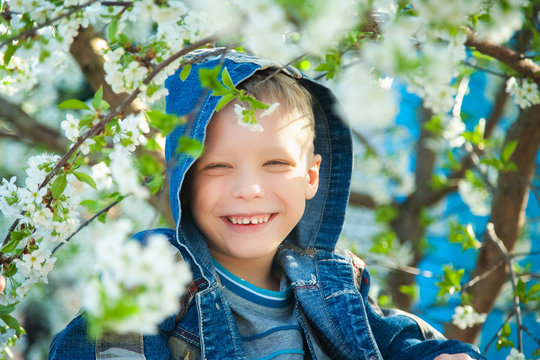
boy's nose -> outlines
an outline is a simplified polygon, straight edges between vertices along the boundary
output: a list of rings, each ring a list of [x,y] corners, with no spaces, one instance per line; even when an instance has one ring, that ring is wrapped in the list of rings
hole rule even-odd
[[[239,176],[232,189],[232,197],[239,199],[250,200],[262,197],[264,196],[264,192],[263,187],[260,181],[251,176],[247,176]]]

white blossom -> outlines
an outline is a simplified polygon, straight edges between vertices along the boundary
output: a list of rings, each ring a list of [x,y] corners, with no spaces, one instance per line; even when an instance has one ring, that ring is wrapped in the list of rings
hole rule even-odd
[[[49,208],[45,207],[44,207],[34,212],[32,217],[32,221],[35,225],[37,229],[44,228],[49,230],[52,226],[52,224],[53,214]]]
[[[459,182],[458,190],[460,195],[462,199],[469,207],[472,213],[479,216],[485,216],[489,214],[491,207],[491,197],[488,191],[485,187],[475,187],[472,183],[465,179],[464,179]]]
[[[114,138],[114,142],[119,143],[128,138],[129,142],[128,144],[122,144],[130,151],[134,151],[136,146],[142,144],[146,144],[146,137],[142,134],[147,133],[151,130],[150,129],[145,116],[143,112],[140,112],[136,114],[130,114],[124,119],[118,120],[118,131]]]
[[[257,123],[252,123],[248,121],[245,121],[245,117],[244,113],[248,110],[245,107],[237,103],[235,104],[234,105],[234,111],[237,116],[238,116],[237,120],[237,124],[240,126],[245,127],[249,129],[254,132],[262,132],[265,130],[264,129],[260,123],[256,122]]]
[[[443,116],[443,122],[444,128],[442,133],[442,137],[447,141],[449,146],[453,148],[457,148],[461,146],[465,143],[465,139],[462,135],[466,129],[465,125],[459,116]]]
[[[479,22],[477,29],[479,38],[496,43],[503,43],[510,39],[513,34],[520,28],[523,22],[523,15],[521,7],[527,5],[527,0],[508,0],[504,1],[499,1],[487,2],[487,7],[483,13],[485,14],[489,14],[491,21],[487,22]]]
[[[79,123],[79,119],[75,118],[72,114],[67,114],[66,116],[66,120],[62,121],[61,124],[61,128],[65,131],[65,135],[70,141],[75,142],[79,136],[80,134]]]
[[[477,324],[481,324],[485,322],[487,314],[478,314],[471,305],[466,305],[464,306],[458,306],[456,307],[452,316],[452,323],[462,330],[468,328],[466,327],[471,327]]]
[[[510,353],[506,358],[505,360],[525,360],[525,357],[523,353],[519,352],[520,351],[515,348],[510,349]]]
[[[92,139],[90,137],[83,142],[79,148],[82,154],[87,155],[90,153],[92,144],[93,145],[97,143]]]
[[[520,106],[520,108],[524,109],[529,107],[540,103],[540,93],[538,87],[536,83],[529,79],[525,79],[519,80],[514,77],[512,77],[507,80],[506,87],[506,92],[510,94],[513,98],[515,103]]]
[[[429,23],[434,23],[440,26],[442,24],[452,26],[459,26],[467,22],[468,16],[477,13],[481,10],[482,0],[457,0],[449,1],[427,0],[417,0],[413,2],[413,6],[417,9],[420,15]]]
[[[380,128],[393,124],[398,109],[397,102],[392,92],[388,87],[388,81],[384,80],[381,82],[375,79],[373,75],[362,66],[352,66],[345,71],[336,87],[335,91],[340,101],[337,105],[338,109],[342,116],[350,122],[353,127],[373,129]]]
[[[330,46],[335,43],[344,32],[350,29],[356,24],[357,20],[359,1],[337,0],[332,1],[320,0],[314,2],[315,12],[304,25],[304,30],[299,45],[304,50],[309,53],[318,53],[324,51]]]
[[[189,16],[185,20],[183,28],[186,33],[199,32],[198,38],[202,37],[206,33],[211,33],[218,34],[226,38],[237,36],[243,32],[242,21],[244,16],[241,8],[236,1],[208,0],[204,2],[196,0],[188,0],[187,2],[191,10]],[[199,21],[199,17],[206,19],[204,25]],[[205,26],[207,29],[201,31],[201,25]],[[191,35],[185,38],[193,38],[193,35]]]
[[[279,107],[280,103],[278,102],[274,102],[274,103],[270,105],[268,109],[266,109],[260,113],[260,118],[265,117],[270,115]]]
[[[137,170],[134,168],[130,152],[121,146],[115,145],[114,151],[110,154],[111,161],[110,168],[112,177],[118,186],[120,192],[124,194],[132,194],[140,198],[147,198],[149,195],[149,191],[147,188],[140,184],[138,177]]]
[[[30,279],[30,281],[38,281],[48,283],[47,275],[51,271],[57,258],[51,257],[51,253],[48,249],[40,248],[29,253],[23,254],[22,258],[14,260],[18,268],[26,278]]]
[[[20,199],[22,203],[26,205],[33,204],[39,204],[42,202],[43,196],[45,196],[47,192],[47,188],[43,187],[44,188],[39,189],[39,184],[35,182],[31,181],[26,181],[26,188],[19,188],[18,194]]]
[[[247,0],[236,0],[235,2],[239,8],[247,15],[243,23],[242,27],[245,38],[244,43],[247,48],[262,57],[282,62],[286,62],[298,54],[298,49],[294,47],[286,41],[288,36],[294,32],[295,28],[287,21],[285,12],[281,6],[275,2],[270,0],[253,1]]]
[[[108,166],[103,162],[99,162],[99,163],[91,167],[92,177],[96,183],[97,188],[102,189],[109,189],[112,185],[112,180],[111,175],[110,177],[111,172]]]
[[[94,270],[99,277],[94,276],[85,289],[85,294],[83,298],[83,306],[92,316],[100,318],[107,328],[119,333],[131,332],[135,328],[144,333],[154,333],[158,330],[156,325],[166,317],[177,312],[180,297],[185,290],[185,286],[190,278],[190,272],[185,262],[177,262],[175,252],[167,239],[159,235],[151,236],[144,246],[133,240],[124,241],[132,227],[131,221],[123,219],[100,233],[96,240],[94,257],[96,266]],[[112,309],[125,302],[128,298],[131,305],[136,307],[136,312],[128,317],[107,318],[107,309]],[[175,282],[169,282],[172,277]]]

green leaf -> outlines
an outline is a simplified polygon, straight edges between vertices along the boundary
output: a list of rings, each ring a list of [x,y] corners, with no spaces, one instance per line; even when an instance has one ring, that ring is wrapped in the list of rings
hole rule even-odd
[[[103,95],[103,89],[101,85],[100,87],[96,93],[95,92],[92,104],[95,110],[100,109],[100,107]]]
[[[13,252],[15,250],[21,239],[14,238],[13,236],[12,236],[9,242],[0,249],[0,252],[4,253],[4,254]]]
[[[393,250],[394,242],[397,237],[395,232],[387,230],[388,231],[383,231],[377,234],[373,238],[373,245],[370,250],[370,252],[380,254],[387,255],[391,254],[392,250]]]
[[[442,281],[435,283],[439,288],[438,297],[447,293],[451,295],[458,291],[462,290],[460,285],[461,279],[464,273],[464,269],[455,270],[452,265],[446,265],[442,268],[444,268],[444,275]]]
[[[157,129],[165,136],[171,133],[176,127],[185,123],[185,119],[172,114],[167,114],[163,112],[156,110],[151,110],[146,112],[150,125]]]
[[[13,317],[9,315],[0,315],[0,318],[5,322],[8,327],[14,330],[15,330],[17,335],[21,335],[24,331],[17,320]]]
[[[137,166],[143,176],[154,176],[163,173],[164,171],[163,165],[152,156],[148,154],[141,154],[137,159]]]
[[[525,304],[527,304],[529,299],[528,300],[527,292],[527,288],[525,282],[524,282],[520,279],[518,279],[518,281],[516,285],[515,295],[519,297],[520,301]]]
[[[447,186],[448,186],[448,179],[445,177],[447,176],[441,175],[433,174],[431,181],[431,188],[434,190],[438,190]]]
[[[217,90],[221,88],[223,88],[223,86],[218,80],[218,76],[220,71],[220,67],[216,67],[209,69],[203,68],[199,69],[199,76],[201,83],[202,86],[213,90]]]
[[[235,95],[233,94],[227,94],[223,96],[218,103],[216,109],[216,111],[220,111],[222,109],[231,101],[235,98]]]
[[[232,88],[228,88],[223,85],[218,79],[221,68],[220,67],[216,67],[211,69],[207,69],[203,68],[199,70],[199,76],[202,86],[212,90],[212,95],[217,96],[222,96],[228,94],[237,94],[240,92],[232,86]],[[228,79],[224,79],[229,75],[225,75],[225,77],[221,77],[223,81],[229,83],[230,77]],[[231,85],[232,81],[228,84]]]
[[[183,81],[185,81],[189,75],[191,71],[191,64],[188,64],[183,67],[180,73],[180,79]]]
[[[6,277],[11,277],[17,273],[18,269],[15,263],[11,263],[8,267],[7,271],[4,271],[3,276]],[[1,311],[0,314],[1,316]]]
[[[165,182],[165,177],[160,174],[155,174],[150,181],[146,184],[150,190],[150,193],[153,194],[157,193],[163,186]]]
[[[462,225],[455,221],[450,222],[449,241],[452,243],[458,243],[462,245],[462,250],[475,249],[480,248],[481,244],[476,238],[474,231],[471,224],[469,224],[466,226]]]
[[[418,297],[419,292],[418,289],[418,285],[414,284],[410,284],[412,285],[401,285],[400,288],[400,292],[408,296],[413,301],[415,301]]]
[[[9,304],[11,305],[4,306],[0,306],[0,316],[7,315],[14,311],[16,306],[16,304]]]
[[[203,149],[203,144],[196,140],[188,137],[181,137],[180,139],[179,137],[177,152],[180,152],[185,153],[194,158],[198,158],[201,153],[202,153]]]
[[[18,48],[18,45],[14,45],[12,42],[11,44],[9,44],[4,54],[4,59],[3,57],[4,62],[4,66],[8,66],[10,60]]]
[[[501,336],[502,337],[509,337],[507,336],[511,335],[511,329],[509,324],[507,323],[505,323],[502,329]]]
[[[444,127],[442,123],[442,116],[440,115],[433,115],[430,119],[429,121],[424,124],[424,129],[425,129],[431,132],[436,135],[441,136],[444,129]]]
[[[83,182],[87,184],[96,190],[97,190],[96,184],[93,178],[87,174],[82,172],[74,172],[74,174],[78,180]]]
[[[52,195],[55,199],[58,199],[65,189],[67,185],[67,179],[65,174],[62,174],[57,177],[53,183],[51,187],[51,191]]]
[[[529,295],[531,296],[535,295],[540,292],[540,284],[533,284],[529,289]]]
[[[390,205],[381,205],[376,208],[375,213],[375,221],[381,223],[388,223],[395,219],[399,214],[399,212],[394,206]]]
[[[87,104],[80,100],[76,99],[70,99],[62,102],[58,105],[58,108],[63,109],[74,109],[87,110],[91,110],[88,106]]]
[[[229,73],[228,72],[227,68],[224,68],[223,72],[222,73],[222,81],[225,86],[229,89],[235,89],[235,87]]]
[[[109,108],[110,107],[108,103],[104,100],[103,99],[103,87],[101,86],[95,94],[92,103],[92,105],[96,111],[99,110],[105,110]]]
[[[118,26],[118,18],[114,18],[110,23],[108,27],[107,34],[109,39],[112,43],[116,42],[117,38]]]
[[[508,142],[505,146],[501,154],[501,159],[504,164],[508,163],[517,146],[517,142],[518,141],[515,140]]]
[[[97,219],[102,223],[106,223],[107,217],[107,213],[103,213],[99,215]]]
[[[89,199],[87,199],[80,202],[80,205],[86,207],[91,213],[95,213],[99,212],[102,208],[102,207],[97,201]]]

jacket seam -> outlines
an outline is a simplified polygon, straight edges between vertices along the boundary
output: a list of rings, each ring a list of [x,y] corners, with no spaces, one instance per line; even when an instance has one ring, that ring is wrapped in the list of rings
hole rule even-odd
[[[340,331],[339,332],[334,323],[333,317],[331,315],[329,311],[328,306],[322,286],[319,286],[319,290],[321,298],[323,299],[324,309],[331,326],[336,337],[338,337],[340,341],[343,350],[346,349],[350,357],[354,353],[343,337]],[[315,263],[315,269],[318,279],[321,279],[318,263],[318,256]]]

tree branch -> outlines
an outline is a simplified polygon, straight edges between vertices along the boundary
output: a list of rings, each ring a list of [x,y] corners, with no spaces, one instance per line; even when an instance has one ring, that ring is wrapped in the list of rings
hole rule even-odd
[[[473,32],[469,32],[465,45],[469,47],[473,47],[481,53],[492,57],[507,65],[521,75],[521,76],[530,78],[540,85],[540,66],[530,59],[526,58],[522,53],[519,53],[507,47],[484,40],[479,40]]]
[[[373,210],[377,207],[377,205],[373,197],[367,194],[360,193],[352,191],[350,195],[349,202],[350,205],[362,207]]]
[[[4,42],[0,43],[0,48],[6,45],[11,43],[16,40],[24,38],[36,33],[37,30],[44,28],[53,24],[57,21],[63,18],[68,17],[74,13],[98,1],[99,0],[92,0],[84,4],[78,5],[74,7],[67,12],[59,15],[58,16],[47,21],[23,32],[13,36],[5,40]]]
[[[493,223],[488,223],[486,227],[486,238],[495,244],[499,251],[503,257],[507,265],[508,270],[510,274],[510,280],[513,292],[513,296],[512,296],[514,312],[516,316],[516,318],[518,329],[517,338],[518,336],[518,349],[521,354],[523,352],[522,333],[522,321],[521,310],[519,302],[519,298],[516,294],[517,282],[517,277],[514,271],[513,260],[503,241],[499,238],[495,232]]]
[[[139,89],[135,89],[127,98],[123,100],[121,104],[102,118],[98,123],[93,126],[80,136],[77,140],[56,164],[52,170],[47,175],[39,186],[39,190],[44,187],[68,164],[69,160],[86,140],[102,132],[106,125],[112,120],[120,114],[124,113],[127,108],[138,96],[142,91]],[[177,52],[167,59],[164,63],[168,64],[193,50],[194,50],[204,45],[215,41],[215,37],[208,37],[188,46]],[[166,65],[158,66],[144,79],[143,83],[147,85]],[[12,232],[20,222],[16,219],[9,229],[4,240],[3,244],[6,244],[9,240]]]
[[[449,175],[448,178],[449,185],[445,187],[432,191],[424,197],[424,206],[429,206],[435,204],[447,195],[458,190],[458,186],[457,182],[464,177],[466,170],[470,169],[473,165],[473,160],[469,154],[462,159],[460,168]],[[484,134],[484,139],[488,139],[499,122],[502,116],[509,97],[508,93],[505,90],[506,85],[502,83],[499,88],[496,97],[494,101],[494,105],[486,121],[486,126]],[[471,153],[473,153],[477,155],[481,153],[481,150],[475,147]]]
[[[56,130],[45,125],[41,124],[27,114],[17,105],[11,103],[0,97],[0,117],[10,124],[10,128],[15,134],[5,133],[15,140],[32,143],[33,146],[42,146],[57,153],[62,153],[67,149],[68,145],[67,139]]]

